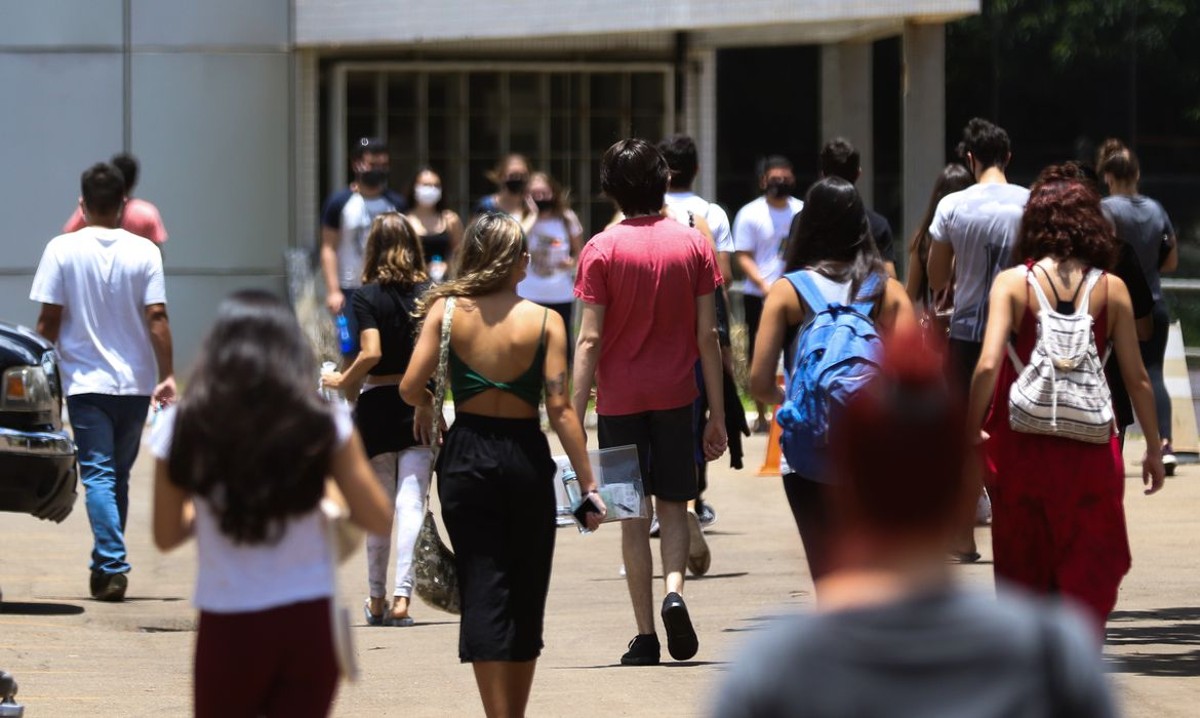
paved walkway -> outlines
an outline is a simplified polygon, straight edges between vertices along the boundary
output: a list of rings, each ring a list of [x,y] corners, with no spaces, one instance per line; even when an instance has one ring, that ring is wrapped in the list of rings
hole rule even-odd
[[[708,535],[714,557],[709,577],[688,582],[686,594],[702,645],[694,661],[651,668],[623,668],[616,664],[634,630],[620,569],[618,530],[611,524],[593,536],[580,536],[572,529],[560,530],[547,618],[546,649],[539,664],[529,714],[535,716],[703,716],[736,646],[771,616],[807,609],[812,603],[811,584],[779,480],[754,476],[766,439],[755,436],[748,444],[748,470],[733,472],[724,461],[717,463],[709,496],[720,518]],[[81,501],[64,526],[48,525],[27,517],[0,514],[0,579],[6,602],[0,615],[0,667],[17,675],[29,718],[107,715],[136,716],[187,716],[190,703],[190,664],[196,618],[188,602],[195,569],[194,546],[163,556],[154,549],[149,536],[150,463],[144,450],[134,477],[129,534],[131,550],[130,601],[107,605],[87,599],[86,560],[91,544]],[[1106,652],[1127,716],[1195,716],[1200,689],[1200,556],[1194,548],[1200,516],[1200,467],[1187,467],[1158,497],[1142,497],[1138,480],[1129,478],[1127,503],[1135,561],[1110,628]],[[360,683],[341,688],[336,716],[481,716],[470,669],[457,662],[457,620],[416,602],[413,611],[419,625],[405,629],[365,627],[356,612],[355,637],[364,674]],[[340,576],[341,595],[357,612],[365,591],[365,562],[361,555],[347,563]],[[990,563],[954,569],[970,584],[991,585]],[[978,533],[986,562],[990,555],[986,528]]]

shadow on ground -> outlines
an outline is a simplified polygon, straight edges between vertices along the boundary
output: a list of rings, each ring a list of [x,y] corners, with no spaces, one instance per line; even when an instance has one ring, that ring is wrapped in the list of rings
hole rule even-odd
[[[1108,655],[1108,668],[1110,672],[1167,677],[1200,677],[1200,648],[1179,653],[1178,648],[1195,647],[1200,646],[1200,607],[1180,607],[1138,611],[1117,611],[1111,615],[1108,627],[1106,645],[1111,648],[1126,648],[1119,655]]]
[[[63,616],[78,615],[84,613],[84,607],[72,604],[41,602],[17,602],[7,601],[0,605],[0,613],[11,615],[44,616]]]

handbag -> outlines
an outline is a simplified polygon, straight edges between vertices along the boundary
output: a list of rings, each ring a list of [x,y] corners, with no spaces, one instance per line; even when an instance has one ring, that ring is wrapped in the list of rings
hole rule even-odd
[[[456,615],[460,613],[460,599],[454,555],[442,541],[436,526],[432,512],[427,511],[420,531],[418,535],[413,557],[414,587],[416,594],[425,602],[433,607]]]
[[[424,601],[435,608],[454,614],[460,613],[460,600],[454,554],[442,541],[437,529],[432,512],[427,510],[417,540],[413,556],[414,588],[416,594]],[[433,402],[434,420],[431,435],[431,450],[435,467],[440,452],[441,438],[440,426],[446,389],[449,345],[455,297],[451,296],[446,299],[442,323]]]

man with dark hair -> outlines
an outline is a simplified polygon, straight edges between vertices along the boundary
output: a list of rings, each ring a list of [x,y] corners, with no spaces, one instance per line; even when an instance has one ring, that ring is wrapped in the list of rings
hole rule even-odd
[[[691,189],[699,169],[697,146],[690,136],[675,133],[664,138],[658,144],[658,149],[665,159],[670,171],[665,203],[669,210],[676,215],[677,220],[686,222],[688,212],[704,219],[707,223],[717,250],[719,266],[725,283],[731,281],[732,274],[730,257],[734,250],[728,215],[720,205],[703,199]]]
[[[172,350],[160,249],[118,226],[125,203],[126,180],[113,164],[96,164],[83,173],[81,182],[83,229],[53,238],[45,249],[34,278],[29,299],[42,303],[36,330],[58,347],[63,387],[76,443],[87,511],[94,539],[91,564],[90,591],[94,598],[107,601],[124,600],[129,569],[123,535],[127,516],[130,471],[136,458],[151,400],[158,406],[175,401]]]
[[[772,283],[783,275],[785,247],[791,225],[803,206],[803,202],[792,195],[796,182],[791,161],[778,155],[765,158],[759,177],[759,187],[763,194],[740,209],[735,217],[733,232],[737,261],[746,278],[743,290],[743,309],[748,332],[747,365],[752,363],[755,341],[765,299]],[[753,428],[755,432],[763,433],[769,430],[765,404],[755,401],[757,417]]]
[[[699,232],[662,215],[663,196],[667,186],[668,164],[653,145],[631,138],[614,144],[603,156],[600,174],[601,188],[627,218],[592,238],[580,254],[575,291],[583,305],[574,372],[573,404],[582,421],[595,383],[600,448],[637,445],[647,500],[644,513],[649,517],[652,499],[660,522],[661,550],[666,595],[661,610],[670,655],[685,661],[698,651],[698,641],[682,596],[689,543],[686,503],[697,496],[693,402],[698,394],[694,365],[699,361],[710,402],[710,415],[702,433],[705,456],[711,462],[726,449],[720,349],[717,338],[714,293],[722,280],[711,245]],[[652,564],[648,518],[622,521],[622,547],[628,585],[638,632],[621,661],[625,665],[655,665],[661,659],[653,612]]]
[[[351,150],[352,168],[356,177],[349,187],[333,194],[326,200],[322,212],[321,246],[320,257],[326,288],[326,304],[331,314],[344,316],[352,348],[346,353],[347,359],[358,353],[359,331],[352,307],[354,290],[360,287],[367,233],[374,218],[387,211],[405,211],[406,203],[402,196],[389,188],[390,160],[387,144],[376,138],[361,138]]]
[[[821,177],[838,176],[855,185],[862,174],[860,153],[846,138],[838,137],[826,143],[820,153]],[[896,277],[894,249],[894,239],[891,227],[886,217],[867,207],[866,213],[870,230],[876,246],[884,260],[888,272],[892,279]]]
[[[948,354],[950,379],[966,395],[981,351],[991,286],[996,274],[1014,264],[1013,251],[1029,190],[1007,182],[1005,171],[1011,157],[1009,139],[1006,131],[985,119],[973,118],[964,129],[962,142],[959,147],[963,162],[974,175],[977,184],[945,196],[938,204],[929,231],[932,240],[927,267],[929,288],[936,293],[953,283],[954,310],[951,320]],[[975,547],[973,523],[969,522],[963,527],[960,543],[955,552],[961,560],[969,562],[981,558]]]
[[[129,153],[119,153],[111,158],[110,163],[119,170],[124,179],[124,191],[127,199],[120,218],[120,227],[134,234],[146,238],[159,245],[165,244],[168,237],[159,212],[155,205],[145,200],[131,196],[138,179],[139,165],[135,156]],[[63,227],[63,233],[72,233],[88,225],[82,213],[82,204],[79,204]]]

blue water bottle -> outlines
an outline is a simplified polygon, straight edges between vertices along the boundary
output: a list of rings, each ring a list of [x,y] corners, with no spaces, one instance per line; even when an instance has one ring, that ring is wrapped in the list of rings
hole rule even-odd
[[[343,354],[349,354],[353,349],[353,339],[350,332],[347,319],[343,313],[336,314],[335,322],[339,341],[340,349]]]

